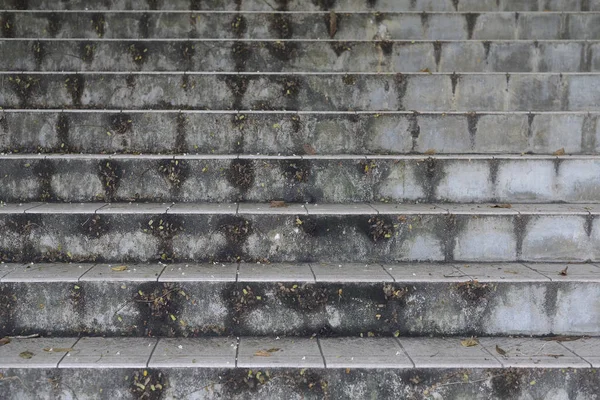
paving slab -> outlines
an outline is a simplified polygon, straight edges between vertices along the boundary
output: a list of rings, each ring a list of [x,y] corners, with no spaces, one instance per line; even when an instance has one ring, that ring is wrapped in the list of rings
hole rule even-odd
[[[470,347],[466,347],[461,344],[461,338],[401,338],[400,343],[410,358],[414,363],[416,368],[498,368],[502,367],[501,363],[482,346],[480,344]]]
[[[0,368],[56,368],[59,362],[75,344],[79,338],[31,338],[29,339],[11,339],[10,343],[0,346]]]
[[[412,368],[413,364],[395,339],[391,338],[325,338],[319,340],[327,368]]]
[[[429,204],[405,204],[379,203],[375,203],[370,205],[376,209],[379,214],[408,214],[406,215],[415,214],[448,214],[447,210],[441,206],[437,205]]]
[[[219,263],[185,264],[178,263],[174,264],[168,264],[158,279],[159,282],[235,282],[237,278],[238,264],[226,263]]]
[[[595,282],[600,283],[600,268],[593,264],[581,264],[559,263],[526,263],[525,265],[549,278],[550,280],[558,282]]]
[[[243,282],[315,282],[315,277],[312,272],[311,268],[309,264],[284,264],[280,263],[270,264],[258,264],[242,263],[239,268],[238,281]]]
[[[119,282],[123,281],[136,282],[153,282],[157,281],[159,276],[166,266],[163,264],[98,264],[94,266],[80,278],[80,281],[97,282]]]
[[[233,338],[164,338],[159,340],[147,367],[151,368],[234,368],[236,363],[237,339]]]
[[[72,350],[59,364],[59,368],[143,368],[147,367],[150,356],[156,345],[158,339],[150,338],[114,338],[84,337],[79,340]]]
[[[549,281],[546,276],[531,269],[522,264],[514,263],[470,263],[468,264],[457,264],[457,268],[464,274],[469,276],[473,280],[481,282],[538,282]]]
[[[535,338],[479,338],[479,343],[496,356],[505,368],[517,367],[522,368],[585,368],[590,365],[581,358],[562,346],[558,342],[552,341],[547,341]]]
[[[317,339],[297,338],[280,338],[279,340],[271,338],[241,338],[239,346],[237,366],[243,368],[271,368],[278,367],[282,368],[286,367],[291,368],[324,368],[323,358],[319,349]]]
[[[15,203],[6,203],[2,202],[0,205],[0,214],[17,214],[24,213],[28,210],[31,210],[40,206],[44,204],[39,202],[14,204]]]
[[[424,283],[433,282],[461,282],[470,279],[469,275],[459,270],[456,265],[444,263],[418,263],[414,264],[384,264],[383,268],[393,277],[396,282],[420,282]]]
[[[384,270],[380,264],[339,263],[312,263],[311,267],[315,275],[317,282],[393,282],[393,278]]]
[[[450,214],[457,215],[466,215],[470,214],[487,215],[518,215],[518,211],[514,209],[511,205],[499,203],[500,204],[493,204],[437,204],[437,206],[447,210]]]
[[[238,211],[238,214],[262,214],[285,215],[300,215],[307,214],[307,211],[304,205],[300,204],[288,203],[283,202],[281,203],[240,203]]]
[[[9,273],[22,266],[24,264],[14,263],[0,263],[0,281],[1,283],[1,279]]]
[[[172,214],[236,214],[238,207],[237,203],[200,203],[196,204],[186,203],[176,203],[168,209],[167,214]]]
[[[155,203],[112,203],[114,204],[109,204],[96,211],[97,214],[165,214],[170,207],[171,207],[172,203],[157,204]]]
[[[557,215],[588,215],[590,214],[583,204],[556,204],[550,203],[541,205],[537,204],[522,204],[514,205],[513,209],[524,215],[542,215],[546,214]]]
[[[584,338],[576,340],[560,341],[562,345],[590,363],[594,368],[600,368],[600,338],[596,337],[592,338]]]
[[[44,204],[34,208],[26,210],[25,213],[44,214],[93,214],[107,205],[106,203],[70,203],[66,204],[48,203],[49,204]]]
[[[374,215],[378,213],[374,208],[367,204],[307,204],[305,206],[307,211],[309,215]]]
[[[87,272],[94,264],[70,264],[58,263],[54,264],[50,263],[33,264],[33,263],[19,266],[2,278],[1,282],[21,282],[25,283],[46,282],[78,282],[81,276]]]

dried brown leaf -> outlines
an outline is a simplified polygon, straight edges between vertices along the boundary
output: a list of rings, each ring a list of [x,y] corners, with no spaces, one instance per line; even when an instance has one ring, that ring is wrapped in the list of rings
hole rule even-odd
[[[563,276],[567,276],[568,272],[568,267],[567,265],[564,269],[559,272],[559,275]]]
[[[423,153],[427,155],[432,155],[436,154],[436,150],[434,149],[429,149]]]
[[[559,149],[552,154],[555,156],[560,156],[565,155],[565,150],[566,149],[563,148]]]
[[[288,205],[284,202],[286,201],[280,201],[274,200],[270,202],[270,207],[273,208],[279,208],[288,207]]]
[[[580,339],[587,338],[583,336],[555,336],[553,337],[547,337],[542,340],[549,341],[566,342],[579,340]]]
[[[508,209],[512,208],[512,205],[510,204],[497,204],[490,207],[493,208],[501,208]]]
[[[6,337],[2,338],[0,338],[0,346],[6,345],[7,344],[11,342],[10,338]]]
[[[420,70],[420,72],[425,73],[432,74],[432,72],[428,69],[430,68],[424,68]]]
[[[501,348],[497,345],[495,347],[497,353],[503,356],[504,356],[508,353],[506,351]]]
[[[304,144],[303,146],[304,152],[308,155],[314,155],[318,152],[316,150],[312,145],[308,144]]]

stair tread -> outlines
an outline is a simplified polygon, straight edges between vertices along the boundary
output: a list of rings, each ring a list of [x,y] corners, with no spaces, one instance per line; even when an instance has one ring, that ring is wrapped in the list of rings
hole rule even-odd
[[[415,263],[373,264],[350,263],[346,262],[334,263],[275,263],[271,264],[257,263],[176,263],[172,264],[150,263],[97,264],[93,263],[0,263],[0,283],[40,283],[93,282],[98,284],[120,282],[163,282],[178,283],[189,282],[222,283],[226,282],[263,283],[298,282],[313,283],[363,284],[384,282],[411,283],[444,283],[476,281],[482,283],[505,283],[509,284],[562,282],[581,283],[600,282],[600,265],[587,263],[454,263],[433,263],[419,262]]]
[[[452,338],[411,338],[405,337],[391,338],[293,338],[281,337],[201,338],[115,338],[83,337],[79,338],[44,338],[14,339],[0,348],[0,368],[201,368],[390,368],[394,369],[437,368],[461,369],[466,368],[597,368],[600,364],[600,338],[578,337],[564,339],[530,338],[484,337],[478,339]],[[29,358],[21,356],[25,352],[31,353]]]

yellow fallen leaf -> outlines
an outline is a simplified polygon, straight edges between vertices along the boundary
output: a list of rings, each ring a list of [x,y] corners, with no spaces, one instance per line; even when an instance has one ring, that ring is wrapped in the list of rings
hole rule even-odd
[[[47,352],[68,352],[73,351],[73,348],[44,348],[43,350]]]
[[[565,155],[565,150],[566,149],[563,148],[559,149],[552,154],[555,156],[560,156]]]
[[[119,272],[125,271],[129,268],[125,265],[121,265],[123,266],[119,266],[113,267],[111,269],[112,271]]]
[[[470,337],[472,338],[462,340],[461,343],[462,346],[466,347],[470,347],[477,346],[479,343],[477,339],[473,337]]]

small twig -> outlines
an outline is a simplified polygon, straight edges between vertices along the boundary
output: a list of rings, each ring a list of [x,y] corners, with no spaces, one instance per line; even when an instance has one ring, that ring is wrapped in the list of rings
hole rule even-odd
[[[23,339],[36,338],[40,336],[39,332],[34,334],[22,336],[9,336],[10,339]]]

